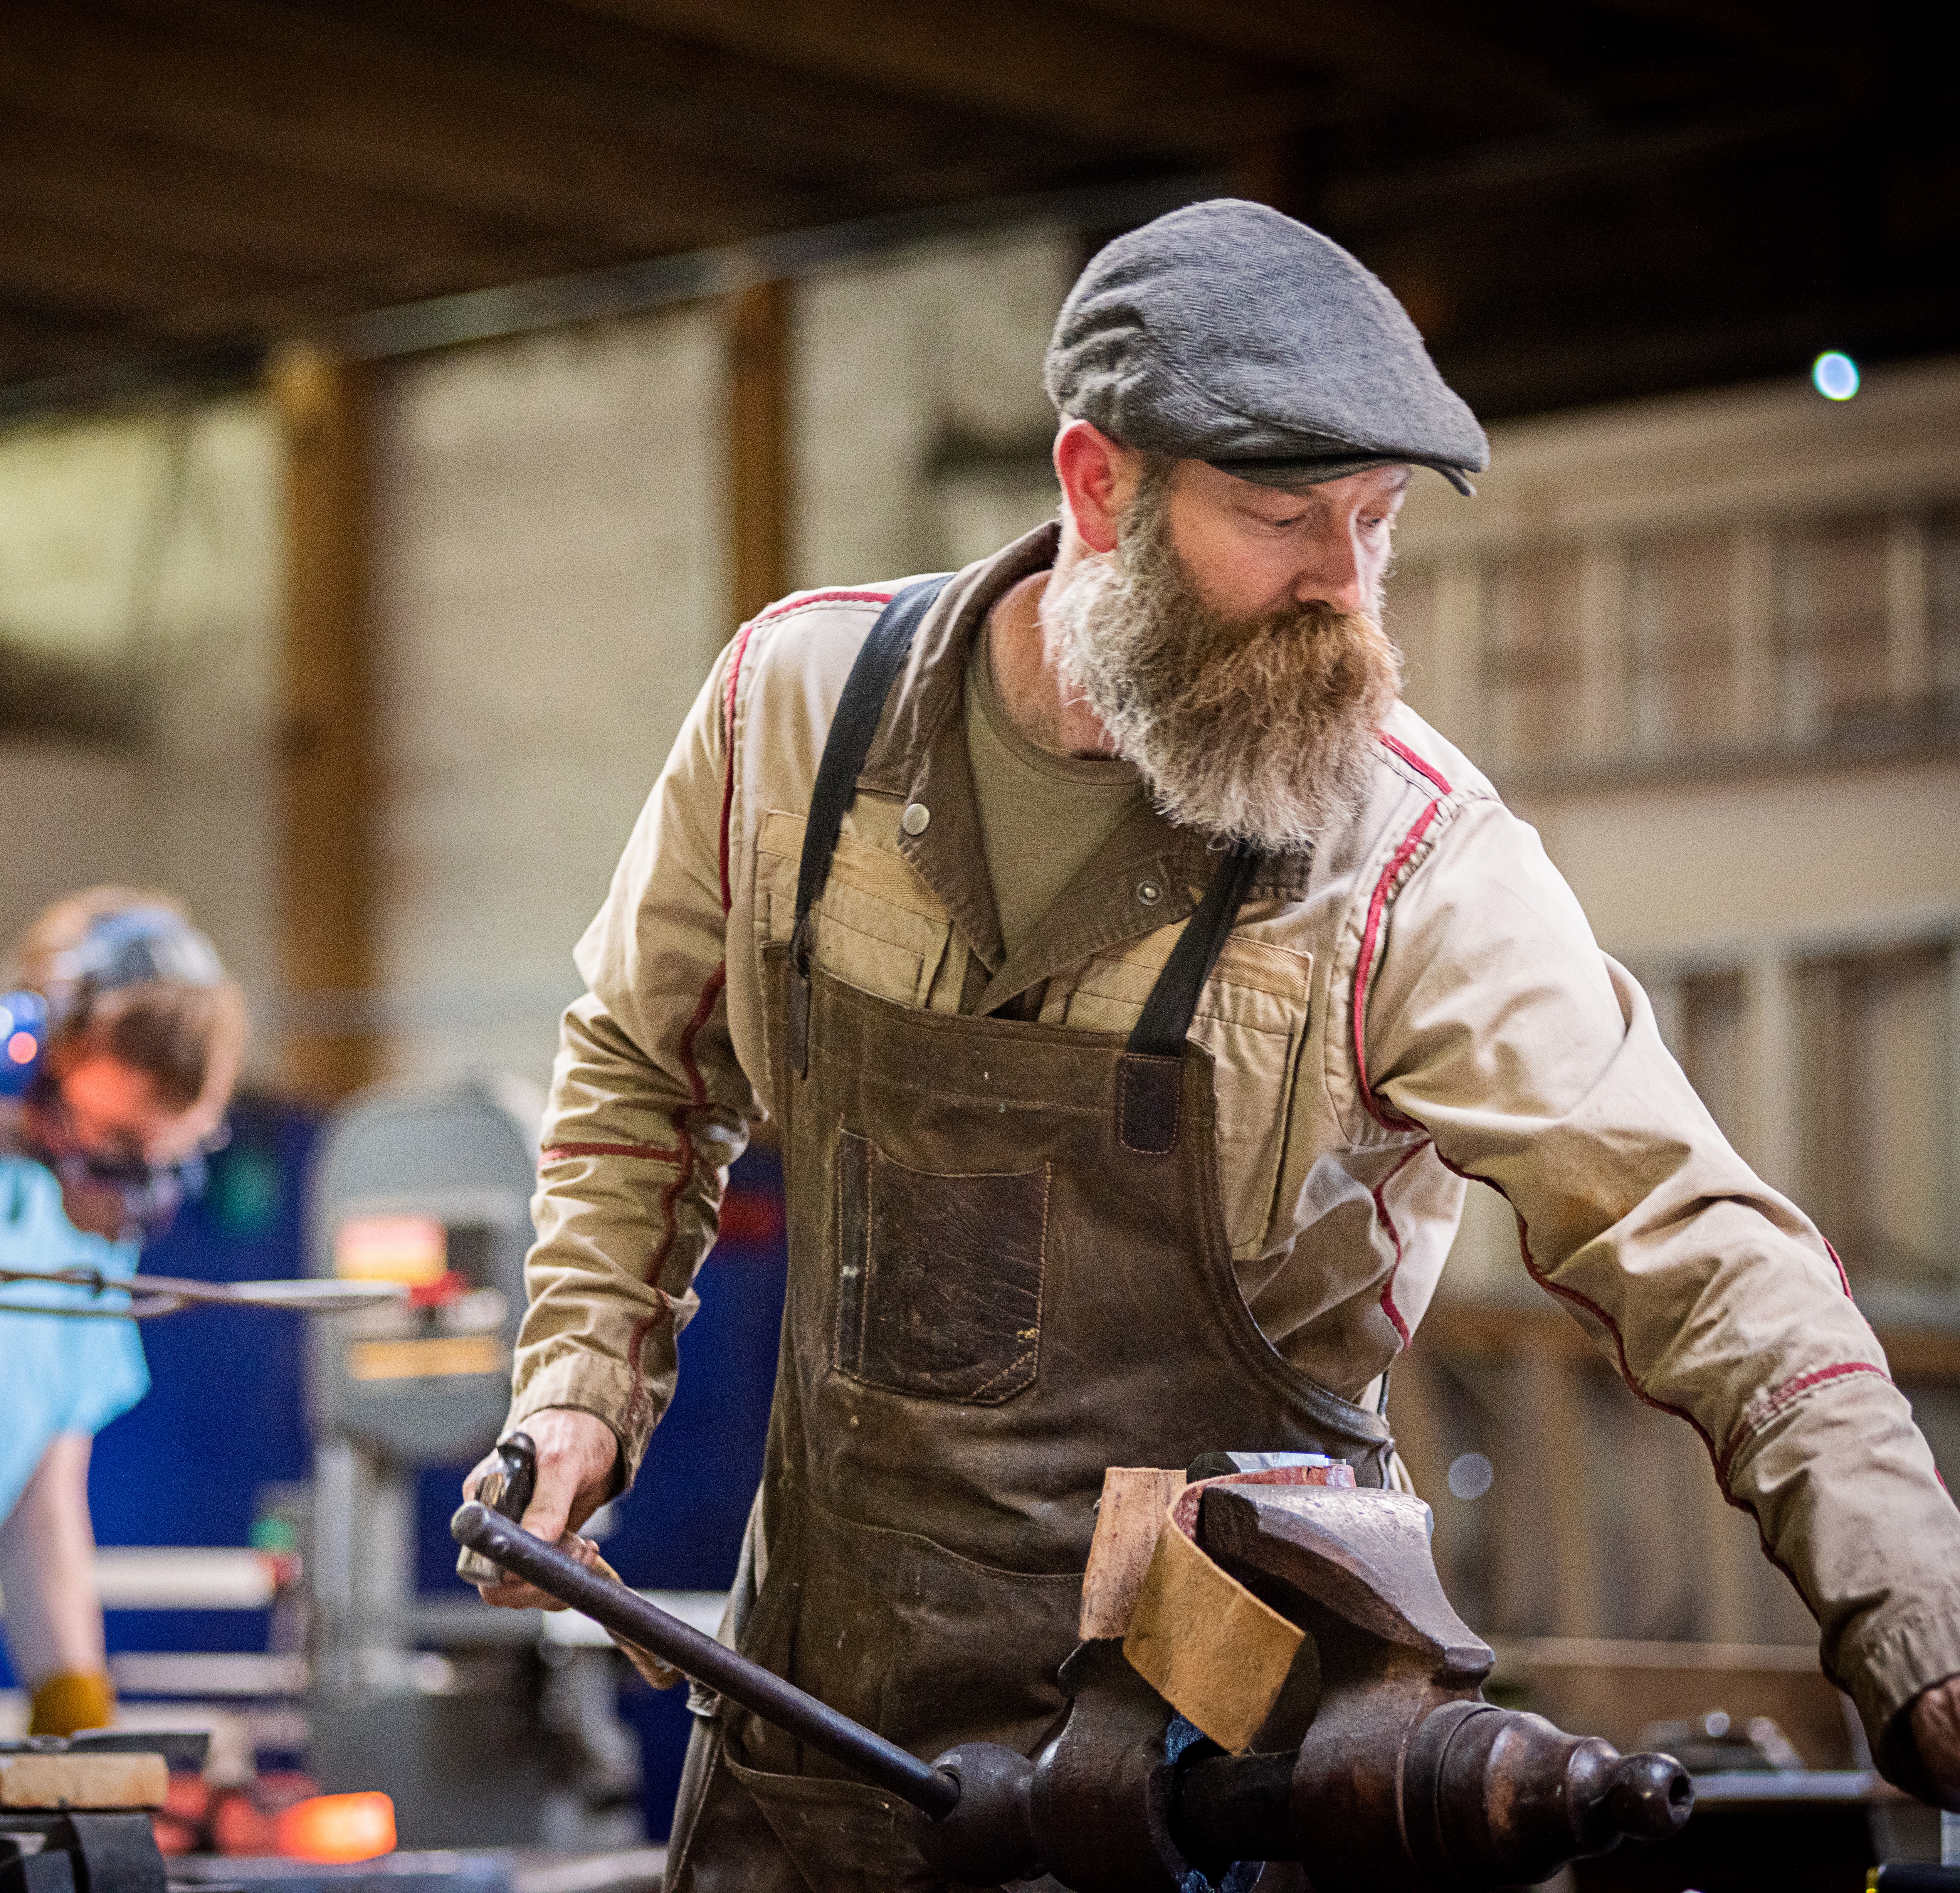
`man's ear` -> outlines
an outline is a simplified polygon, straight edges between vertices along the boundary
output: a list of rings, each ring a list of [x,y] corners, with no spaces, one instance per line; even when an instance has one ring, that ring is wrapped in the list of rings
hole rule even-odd
[[[1134,482],[1128,463],[1134,457],[1131,450],[1084,419],[1072,418],[1064,422],[1054,445],[1053,460],[1067,508],[1079,536],[1091,552],[1100,554],[1112,551],[1117,542],[1118,520]]]

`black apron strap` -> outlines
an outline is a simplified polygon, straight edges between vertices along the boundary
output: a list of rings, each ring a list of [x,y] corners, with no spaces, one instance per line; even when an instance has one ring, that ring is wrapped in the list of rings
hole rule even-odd
[[[799,1077],[807,1074],[810,953],[810,912],[822,891],[845,816],[856,795],[857,782],[882,719],[885,705],[921,622],[953,576],[949,573],[922,580],[894,594],[880,615],[852,666],[826,742],[811,800],[800,864],[792,952],[790,1033],[791,1062]]]
[[[1258,849],[1237,842],[1220,863],[1202,900],[1183,930],[1147,998],[1118,1066],[1117,1108],[1118,1141],[1127,1148],[1150,1154],[1164,1154],[1176,1148],[1181,1106],[1184,1045],[1206,981],[1221,951],[1263,857]]]

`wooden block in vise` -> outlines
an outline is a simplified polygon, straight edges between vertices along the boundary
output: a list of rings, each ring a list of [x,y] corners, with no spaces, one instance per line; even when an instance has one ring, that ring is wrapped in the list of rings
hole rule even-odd
[[[52,1753],[0,1754],[0,1807],[11,1809],[122,1809],[158,1806],[164,1801],[169,1784],[165,1758],[156,1752],[107,1753]]]
[[[1126,1634],[1168,1508],[1187,1483],[1182,1471],[1114,1467],[1107,1468],[1083,1584],[1078,1634],[1084,1640],[1122,1637]]]

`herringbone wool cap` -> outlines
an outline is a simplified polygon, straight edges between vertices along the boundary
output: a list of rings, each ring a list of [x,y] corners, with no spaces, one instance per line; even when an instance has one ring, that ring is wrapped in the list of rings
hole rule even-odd
[[[1387,286],[1335,242],[1265,205],[1223,198],[1187,205],[1112,240],[1088,263],[1061,311],[1046,354],[1043,379],[1050,398],[1063,415],[1086,418],[1125,445],[1176,458],[1198,458],[1243,479],[1284,488],[1314,484],[1377,466],[1405,463],[1435,468],[1465,494],[1489,459],[1486,437],[1468,407],[1441,379],[1414,324]]]

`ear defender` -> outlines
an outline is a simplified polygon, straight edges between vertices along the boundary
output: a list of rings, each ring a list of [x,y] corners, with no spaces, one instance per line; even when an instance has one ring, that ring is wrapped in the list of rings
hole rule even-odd
[[[0,994],[0,1098],[17,1098],[25,1094],[38,1073],[46,1048],[49,1029],[49,1010],[46,1000],[37,991],[22,991]]]

